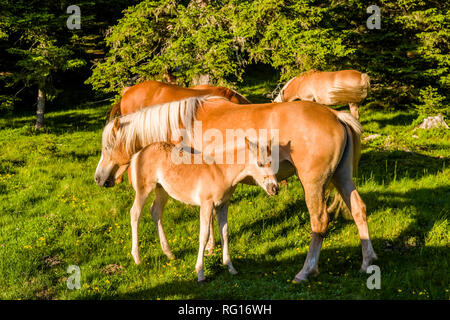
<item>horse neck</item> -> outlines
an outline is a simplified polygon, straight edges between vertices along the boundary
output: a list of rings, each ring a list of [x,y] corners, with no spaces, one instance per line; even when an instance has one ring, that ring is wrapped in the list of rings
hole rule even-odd
[[[291,101],[296,99],[298,95],[298,94],[301,89],[303,85],[303,78],[301,77],[294,77],[288,85],[284,90],[283,95],[283,101]]]
[[[245,170],[247,166],[247,164],[216,164],[217,167],[221,172],[224,178],[224,182],[228,185],[230,186],[234,186],[240,182],[241,180],[245,178]]]

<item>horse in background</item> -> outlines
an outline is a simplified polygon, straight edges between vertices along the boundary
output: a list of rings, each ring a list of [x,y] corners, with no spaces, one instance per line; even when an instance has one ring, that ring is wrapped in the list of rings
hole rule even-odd
[[[224,97],[234,103],[241,104],[250,104],[251,102],[242,95],[235,91],[228,88],[209,85],[200,85],[190,88],[186,88],[172,84],[162,82],[153,80],[148,80],[130,87],[123,87],[121,94],[121,98],[112,108],[110,112],[110,120],[118,116],[132,113],[142,108],[159,104],[182,100],[190,97],[203,96],[207,95]]]
[[[301,100],[312,101],[329,106],[344,104],[349,104],[351,114],[357,119],[359,119],[359,105],[366,97],[370,88],[370,79],[368,75],[355,70],[346,70],[331,72],[325,72],[314,70],[310,70],[288,81],[273,102],[289,102],[297,99]]]

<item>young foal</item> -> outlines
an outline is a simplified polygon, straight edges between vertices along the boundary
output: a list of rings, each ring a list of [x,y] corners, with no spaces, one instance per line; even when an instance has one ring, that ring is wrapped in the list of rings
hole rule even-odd
[[[324,72],[311,70],[303,74],[288,81],[273,102],[289,102],[297,99],[317,102],[328,106],[344,104],[349,104],[350,111],[355,118],[359,119],[358,107],[361,102],[367,95],[368,90],[370,87],[370,80],[368,75],[354,70],[347,70],[332,72]]]
[[[237,273],[231,261],[228,249],[228,233],[227,220],[228,202],[237,184],[245,178],[250,177],[270,195],[275,195],[278,191],[277,181],[272,167],[270,149],[260,150],[258,159],[257,145],[245,139],[245,153],[246,161],[241,164],[194,163],[194,154],[177,147],[171,143],[161,142],[152,143],[137,153],[132,157],[130,166],[132,185],[136,192],[135,200],[130,212],[132,232],[132,255],[136,264],[141,262],[139,254],[138,241],[138,227],[142,209],[150,193],[155,190],[156,197],[167,199],[168,195],[175,199],[188,204],[201,206],[200,215],[200,224],[199,251],[195,269],[198,274],[198,281],[204,281],[203,262],[204,251],[209,237],[211,220],[214,208],[217,208],[217,219],[223,247],[223,264],[227,265],[229,272],[233,274]],[[108,159],[120,159],[122,150],[116,146],[108,149]],[[97,181],[113,180],[116,173],[113,171],[106,173],[109,177],[95,177]],[[120,126],[120,121],[117,117],[114,126],[117,131]],[[174,156],[184,159],[181,164],[174,160]],[[112,160],[110,164],[119,168],[122,163],[116,163]],[[238,148],[231,151],[236,155]]]

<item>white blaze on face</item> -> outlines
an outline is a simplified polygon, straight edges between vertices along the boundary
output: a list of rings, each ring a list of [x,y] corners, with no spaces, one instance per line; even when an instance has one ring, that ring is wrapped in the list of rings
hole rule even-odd
[[[95,175],[97,175],[99,171],[101,163],[102,163],[103,158],[103,154],[102,154],[97,166],[95,173]]]

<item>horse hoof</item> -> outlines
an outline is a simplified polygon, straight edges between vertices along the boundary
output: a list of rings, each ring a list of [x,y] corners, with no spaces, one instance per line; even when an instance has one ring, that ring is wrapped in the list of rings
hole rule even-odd
[[[238,273],[238,271],[237,270],[233,268],[229,268],[228,270],[230,274],[235,275],[239,274]]]
[[[174,255],[171,253],[166,255],[169,260],[175,260],[176,259]]]
[[[207,282],[206,279],[202,279],[204,280],[198,280],[197,282],[199,286],[204,286],[206,283]]]
[[[304,284],[302,283],[307,283],[308,281],[308,279],[306,278],[295,278],[292,280],[292,284],[297,285]]]

